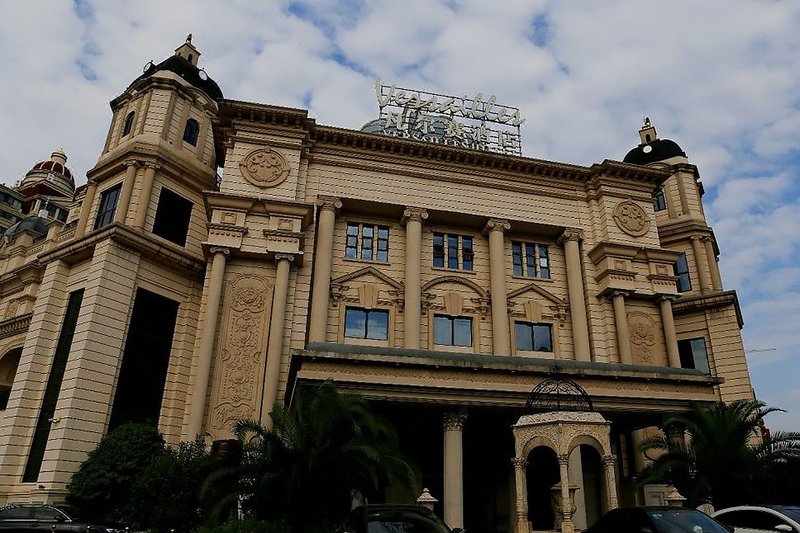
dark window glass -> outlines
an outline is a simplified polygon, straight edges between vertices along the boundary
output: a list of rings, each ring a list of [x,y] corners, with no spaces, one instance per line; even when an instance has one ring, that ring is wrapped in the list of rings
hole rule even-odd
[[[68,517],[58,509],[50,506],[33,507],[33,519],[45,522],[54,522],[59,519],[60,519],[65,521]]]
[[[448,269],[459,269],[458,235],[448,235],[447,238],[448,250],[447,248]]]
[[[200,128],[198,122],[194,119],[189,118],[186,123],[183,135],[183,141],[184,141],[194,146],[197,146],[198,139],[199,133]]]
[[[472,318],[453,318],[453,345],[458,346],[468,347],[472,346]]]
[[[16,348],[11,350],[3,356],[3,362],[8,365],[6,368],[6,377],[8,381],[6,384],[0,384],[0,411],[5,410],[7,406],[17,369],[19,364],[22,348]]]
[[[515,324],[515,339],[516,349],[522,351],[533,351],[533,344],[532,329],[529,324],[517,322]]]
[[[158,423],[179,306],[178,302],[149,291],[139,288],[136,293],[125,345],[109,423],[109,431],[126,422]]]
[[[522,276],[522,266],[521,245],[520,243],[512,242],[512,257],[513,271],[513,275],[518,276]]]
[[[96,229],[100,228],[112,223],[113,221],[118,199],[122,184],[121,183],[105,190],[101,194],[100,201],[94,227]]]
[[[462,237],[462,268],[465,270],[473,270],[473,242],[471,237]]]
[[[378,340],[388,340],[388,334],[389,314],[388,310],[373,309],[369,310],[347,307],[345,317],[345,337]]]
[[[434,344],[445,345],[453,345],[452,334],[452,321],[450,317],[440,316],[434,316]]]
[[[32,511],[32,507],[12,507],[0,510],[0,520],[22,520],[31,518]]]
[[[697,510],[691,509],[668,509],[666,510],[655,510],[647,511],[647,514],[655,527],[658,533],[672,533],[678,531],[700,531],[704,533],[728,533],[726,529],[707,515]]]
[[[386,262],[388,261],[389,227],[378,227],[377,255],[376,259],[379,261]]]
[[[666,205],[665,196],[663,188],[658,188],[653,196],[653,202],[654,210],[657,211],[666,210]]]
[[[548,246],[539,244],[539,261],[540,277],[546,279],[550,279],[549,256]]]
[[[705,341],[701,336],[701,338],[678,340],[678,347],[682,367],[700,370],[706,374],[710,373],[708,358]]]
[[[153,226],[153,233],[181,246],[185,246],[193,206],[192,202],[166,188],[162,188],[160,192],[158,203]]]
[[[70,294],[50,370],[28,458],[23,477],[23,482],[36,482],[38,478],[41,467],[62,382],[76,326],[84,291],[80,289]]]
[[[681,253],[674,266],[674,273],[677,277],[677,290],[680,292],[686,292],[692,290],[692,287],[689,272],[686,253]]]
[[[551,326],[547,324],[516,322],[515,329],[516,349],[522,351],[532,351],[553,352]]]
[[[361,259],[368,260],[372,260],[373,252],[373,244],[374,228],[371,226],[362,226],[362,236],[361,255]]]
[[[388,263],[389,227],[348,222],[347,227],[347,233],[345,249],[345,257],[351,259],[360,259],[370,261],[375,260]]]
[[[345,257],[348,258],[353,259],[357,258],[357,244],[359,225],[354,223],[347,223],[347,231],[345,253]]]
[[[434,233],[433,238],[433,267],[444,268],[444,234]]]
[[[122,135],[123,137],[127,135],[131,132],[134,122],[135,116],[135,112],[130,112],[126,117],[123,128]]]
[[[451,317],[438,315],[434,317],[434,344],[441,345],[459,346],[468,347],[472,346],[472,319],[468,317]]]
[[[57,215],[57,219],[62,222],[66,221],[68,216],[68,212],[64,210],[59,210]]]

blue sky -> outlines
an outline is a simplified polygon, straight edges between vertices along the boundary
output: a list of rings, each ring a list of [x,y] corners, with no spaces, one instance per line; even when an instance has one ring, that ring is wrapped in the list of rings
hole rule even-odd
[[[654,2],[628,0],[596,2],[416,0],[393,2],[370,0],[170,2],[151,0],[120,2],[36,1],[0,3],[0,64],[3,70],[0,88],[0,179],[10,185],[55,148],[64,148],[80,184],[100,154],[110,118],[108,103],[139,75],[146,62],[166,59],[190,32],[203,55],[199,62],[229,98],[308,108],[317,122],[356,129],[375,116],[374,79],[446,94],[496,94],[498,102],[519,107],[528,119],[521,132],[526,156],[587,165],[607,159],[620,159],[638,142],[637,129],[647,114],[662,136],[677,141],[698,167],[706,192],[704,208],[722,249],[721,265],[725,287],[738,289],[745,319],[744,335],[756,396],[790,412],[770,416],[769,424],[776,429],[800,429],[800,151],[800,2],[725,0]]]

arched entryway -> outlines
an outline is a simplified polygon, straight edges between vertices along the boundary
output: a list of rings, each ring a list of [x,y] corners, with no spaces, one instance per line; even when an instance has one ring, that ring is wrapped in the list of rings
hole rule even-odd
[[[0,359],[0,411],[6,409],[17,371],[22,351],[21,346],[8,351]]]
[[[527,504],[527,510],[532,530],[537,531],[552,530],[555,526],[555,511],[553,507],[551,487],[560,482],[560,474],[557,454],[552,448],[545,446],[537,446],[530,451],[527,457],[526,474]]]

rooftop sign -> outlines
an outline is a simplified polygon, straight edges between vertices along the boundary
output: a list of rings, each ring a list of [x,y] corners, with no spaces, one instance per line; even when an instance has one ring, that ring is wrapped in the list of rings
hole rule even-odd
[[[385,85],[378,79],[375,85],[380,114],[380,133],[387,135],[459,147],[516,155],[522,155],[520,133],[520,127],[525,121],[518,108],[497,104],[494,94],[484,101],[482,93],[478,93],[474,98],[449,96]]]

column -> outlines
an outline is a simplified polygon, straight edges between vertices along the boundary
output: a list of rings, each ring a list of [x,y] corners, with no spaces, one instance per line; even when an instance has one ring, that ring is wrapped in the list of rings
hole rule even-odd
[[[716,291],[720,291],[723,289],[720,272],[716,254],[713,245],[713,240],[709,235],[701,238],[702,242],[704,243],[707,261],[710,269],[712,289]]]
[[[604,455],[602,459],[605,475],[606,488],[608,511],[618,507],[617,489],[615,475],[615,465],[616,461],[614,455]]]
[[[663,329],[664,333],[669,365],[674,368],[682,368],[677,342],[677,338],[673,316],[672,303],[674,297],[666,296],[662,296],[659,300],[659,304],[661,313]]]
[[[206,397],[218,319],[221,295],[227,258],[230,252],[227,248],[212,247],[209,251],[212,257],[208,285],[204,295],[205,301],[205,312],[198,349],[197,364],[190,405],[190,409],[186,435],[190,441],[201,432],[206,402]]]
[[[96,196],[97,186],[97,182],[89,180],[81,208],[78,222],[76,227],[75,236],[79,237],[85,234],[87,226],[89,225],[88,219],[90,215],[92,205]]]
[[[646,466],[644,453],[642,451],[642,445],[645,439],[645,435],[644,430],[634,430],[630,432],[631,444],[633,448],[634,468],[634,474],[638,479],[638,477]]]
[[[633,364],[630,342],[630,339],[624,300],[628,293],[624,291],[616,291],[612,293],[612,298],[615,321],[616,333],[620,357],[621,364]]]
[[[422,225],[428,217],[427,211],[421,208],[407,207],[403,214],[403,219],[406,229],[405,275],[404,290],[404,347],[410,349],[420,349],[421,294],[421,253]]]
[[[711,282],[709,276],[709,268],[702,249],[700,239],[699,237],[694,236],[690,238],[697,272],[700,283],[701,293],[708,293],[711,287]]]
[[[126,172],[122,184],[121,192],[117,204],[114,215],[114,222],[119,223],[124,223],[127,216],[133,188],[135,184],[135,178],[138,164],[135,160],[127,160],[123,163],[126,165]]]
[[[133,226],[140,229],[144,228],[155,179],[155,173],[158,166],[150,162],[144,163],[145,170],[139,195],[139,199],[136,212],[135,211]]]
[[[294,259],[292,254],[275,254],[275,260],[277,268],[273,297],[267,354],[264,389],[261,408],[260,421],[266,428],[272,428],[272,420],[269,415],[277,400],[277,393],[282,357],[285,319],[287,300],[290,266]]]
[[[444,442],[444,521],[452,528],[464,528],[463,513],[463,448],[462,433],[467,414],[450,412],[443,415]]]
[[[572,503],[570,497],[570,492],[569,487],[570,485],[568,463],[569,465],[569,458],[567,454],[557,456],[559,464],[561,481],[560,480],[561,492],[561,533],[574,533],[574,525],[572,519]]]
[[[504,237],[504,232],[510,229],[510,224],[507,220],[495,219],[489,219],[484,229],[484,233],[489,235],[490,265],[491,308],[492,316],[493,352],[497,355],[510,355],[510,338],[507,302]]]
[[[585,361],[591,361],[588,323],[585,300],[579,242],[583,237],[583,232],[577,229],[567,228],[558,241],[563,243],[565,251],[569,301],[575,357],[576,360]]]
[[[529,519],[527,511],[528,506],[527,501],[527,478],[526,473],[527,461],[523,458],[512,458],[512,463],[514,468],[515,480],[515,516],[516,516],[514,533],[529,533]]]
[[[341,200],[335,197],[319,196],[316,203],[320,207],[318,225],[316,236],[316,247],[314,257],[314,267],[309,330],[309,342],[324,342],[326,338],[327,320],[329,304],[335,218],[338,211],[342,206]]]

